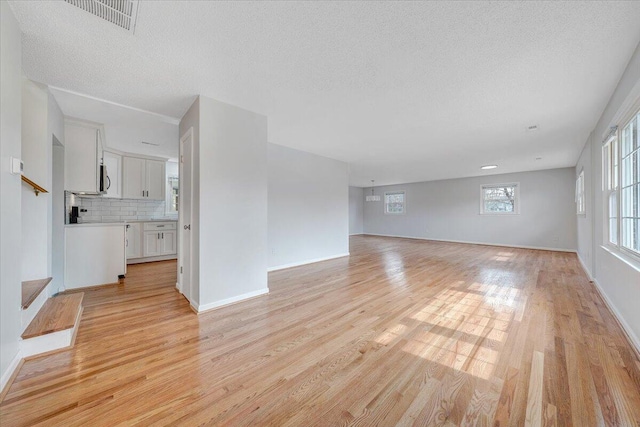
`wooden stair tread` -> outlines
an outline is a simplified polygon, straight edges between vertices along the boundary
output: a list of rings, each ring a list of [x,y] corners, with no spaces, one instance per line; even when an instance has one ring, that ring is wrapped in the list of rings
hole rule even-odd
[[[22,281],[22,310],[27,309],[51,281],[52,277],[47,278],[28,281]]]
[[[49,298],[21,336],[24,339],[31,338],[72,328],[74,327],[79,311],[81,310],[84,293],[73,293],[69,294],[59,295]]]

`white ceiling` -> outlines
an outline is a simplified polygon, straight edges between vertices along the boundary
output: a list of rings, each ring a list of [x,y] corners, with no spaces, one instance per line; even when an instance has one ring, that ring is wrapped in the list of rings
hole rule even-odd
[[[173,117],[181,117],[198,93],[267,115],[271,142],[349,162],[351,185],[384,184],[573,166],[640,39],[640,2],[333,2],[140,2],[135,35],[63,2],[10,2],[23,30],[24,72],[33,80]],[[499,168],[488,172],[479,171],[482,164],[498,163]],[[526,132],[526,126],[539,124],[538,132]]]
[[[163,157],[169,159],[177,159],[179,150],[178,145],[179,138],[178,119],[131,108],[52,87],[48,88],[58,103],[63,113],[67,116],[103,124],[105,129],[105,146],[109,148],[131,153]],[[151,144],[143,144],[144,141]]]

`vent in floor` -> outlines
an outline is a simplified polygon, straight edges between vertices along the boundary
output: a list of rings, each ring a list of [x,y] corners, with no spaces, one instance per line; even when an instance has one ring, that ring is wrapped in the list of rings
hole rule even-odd
[[[78,7],[100,18],[129,31],[134,32],[136,23],[139,0],[64,0],[68,3]]]

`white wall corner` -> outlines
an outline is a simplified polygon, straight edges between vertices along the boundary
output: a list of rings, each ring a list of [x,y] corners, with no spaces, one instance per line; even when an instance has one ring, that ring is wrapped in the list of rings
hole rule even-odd
[[[192,304],[192,306],[198,314],[232,304],[238,303],[253,298],[264,295],[269,293],[269,287],[265,288],[243,294],[210,303],[199,305],[197,307]]]

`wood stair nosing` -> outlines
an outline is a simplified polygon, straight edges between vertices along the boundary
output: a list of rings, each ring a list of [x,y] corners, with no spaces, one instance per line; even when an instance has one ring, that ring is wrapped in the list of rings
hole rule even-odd
[[[59,295],[49,298],[26,329],[22,335],[22,339],[27,339],[73,328],[78,318],[78,314],[82,307],[82,302],[84,293],[72,293],[68,294]]]
[[[52,280],[52,276],[47,278],[27,281],[22,281],[22,309],[25,310],[27,309]]]

